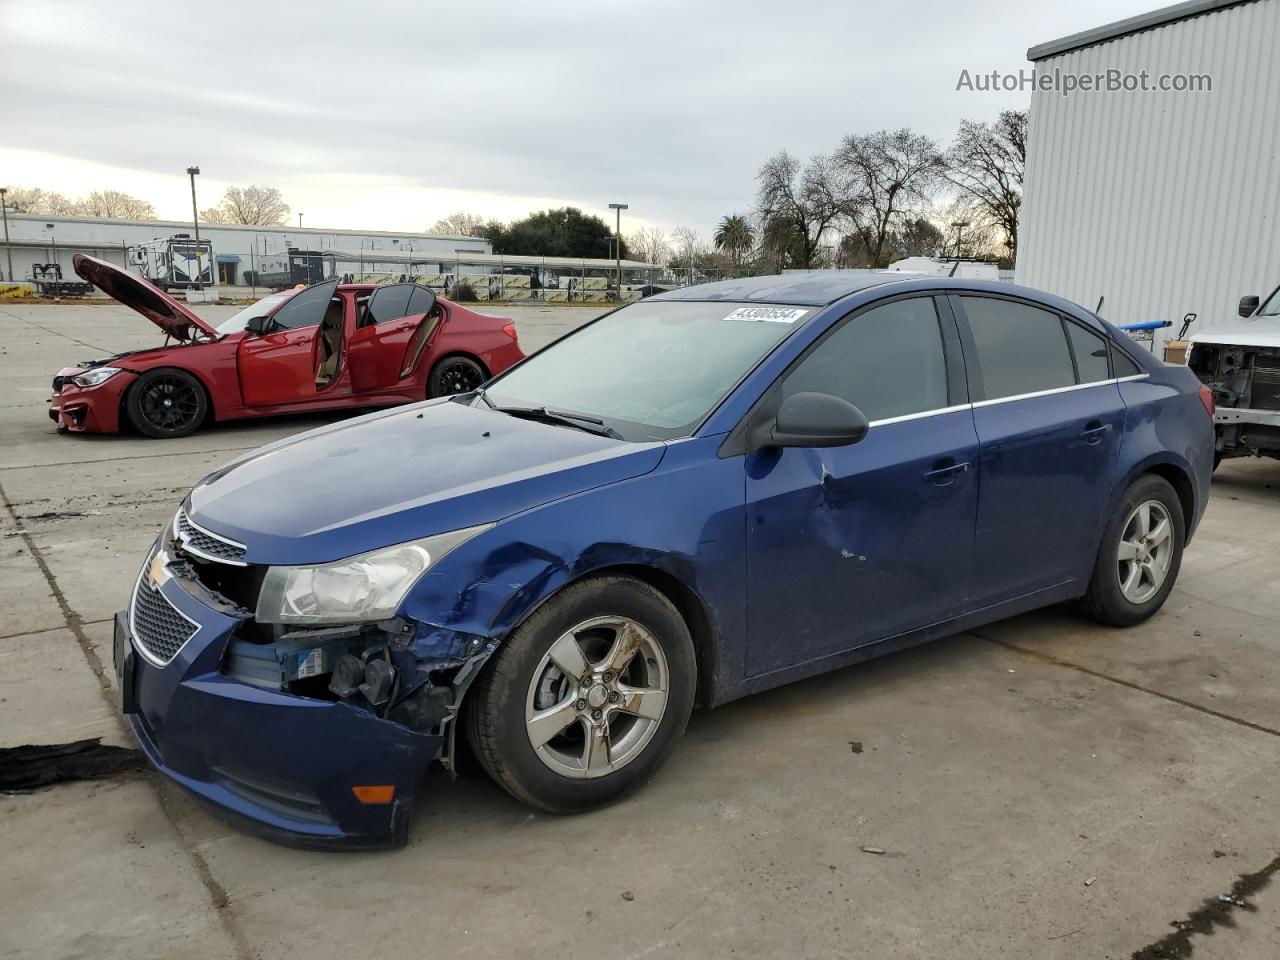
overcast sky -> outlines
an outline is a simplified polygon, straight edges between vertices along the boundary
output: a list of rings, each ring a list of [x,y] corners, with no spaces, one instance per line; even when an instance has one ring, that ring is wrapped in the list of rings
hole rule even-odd
[[[0,0],[0,87],[5,93],[5,135],[0,140],[0,184],[47,187],[72,195],[110,186],[150,199],[163,219],[190,217],[186,166],[198,163],[201,207],[212,206],[229,183],[277,185],[307,226],[419,230],[456,208],[506,220],[551,205],[571,204],[607,216],[611,200],[630,203],[624,233],[642,223],[693,226],[706,233],[723,214],[751,209],[758,165],[782,147],[802,156],[828,151],[847,133],[908,126],[946,141],[962,118],[991,119],[1002,109],[1027,107],[1030,94],[956,91],[959,72],[1019,71],[1029,46],[1154,8],[1154,0],[1073,0],[1069,3],[900,0],[896,3],[806,2],[594,2],[340,3],[145,3]]]

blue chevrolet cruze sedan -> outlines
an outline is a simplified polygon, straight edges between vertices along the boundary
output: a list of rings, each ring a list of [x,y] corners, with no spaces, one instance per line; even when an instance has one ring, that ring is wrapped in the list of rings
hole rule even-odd
[[[667,292],[595,319],[476,391],[327,426],[266,446],[210,474],[189,493],[146,557],[127,610],[116,616],[114,649],[126,714],[156,767],[227,817],[286,841],[319,846],[403,843],[416,791],[433,760],[452,768],[464,742],[501,787],[534,807],[567,814],[615,801],[649,777],[676,746],[692,711],[1055,602],[1073,600],[1106,625],[1136,625],[1163,605],[1206,502],[1213,463],[1212,398],[1186,368],[1163,365],[1084,308],[1019,286],[885,273],[756,277]]]

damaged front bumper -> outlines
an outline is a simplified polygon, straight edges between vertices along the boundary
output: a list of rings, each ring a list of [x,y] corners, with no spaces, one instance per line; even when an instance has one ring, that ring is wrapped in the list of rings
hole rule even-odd
[[[308,697],[235,677],[230,653],[247,618],[216,595],[203,593],[200,584],[164,572],[152,555],[140,578],[131,607],[115,617],[115,658],[124,709],[140,745],[157,769],[224,818],[281,843],[322,848],[403,846],[415,795],[428,765],[446,750],[446,732],[458,694],[450,690],[448,707],[424,718],[410,710],[375,712],[362,703]],[[422,682],[397,702],[402,706],[419,701],[433,689],[424,670]],[[171,654],[157,646],[157,638],[171,638],[178,648]],[[134,629],[139,623],[148,643],[141,642]]]
[[[124,371],[96,386],[80,387],[70,381],[71,377],[85,371],[81,368],[68,368],[60,371],[55,378],[55,387],[49,401],[48,415],[61,432],[92,433],[113,433],[119,430],[122,398],[126,388],[137,378],[132,372]]]

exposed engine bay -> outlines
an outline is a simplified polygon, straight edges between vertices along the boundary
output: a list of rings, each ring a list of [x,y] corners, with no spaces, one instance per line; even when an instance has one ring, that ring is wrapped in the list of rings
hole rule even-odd
[[[1280,346],[1274,346],[1193,342],[1187,361],[1189,368],[1213,391],[1217,409],[1215,414],[1216,454],[1219,459],[1240,456],[1267,456],[1280,458]]]

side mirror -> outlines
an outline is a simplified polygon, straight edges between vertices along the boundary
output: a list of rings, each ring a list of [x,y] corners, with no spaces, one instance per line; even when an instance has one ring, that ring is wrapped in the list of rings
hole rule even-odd
[[[1260,303],[1260,298],[1256,295],[1248,295],[1240,298],[1238,309],[1239,315],[1244,318],[1248,318],[1254,314],[1258,308]]]
[[[254,317],[247,321],[244,328],[247,332],[256,336],[262,336],[272,331],[275,326],[274,320],[268,316]]]
[[[849,402],[829,394],[805,392],[793,395],[785,400],[779,410],[765,446],[786,447],[834,447],[854,444],[862,440],[868,431],[869,424],[864,414]]]

